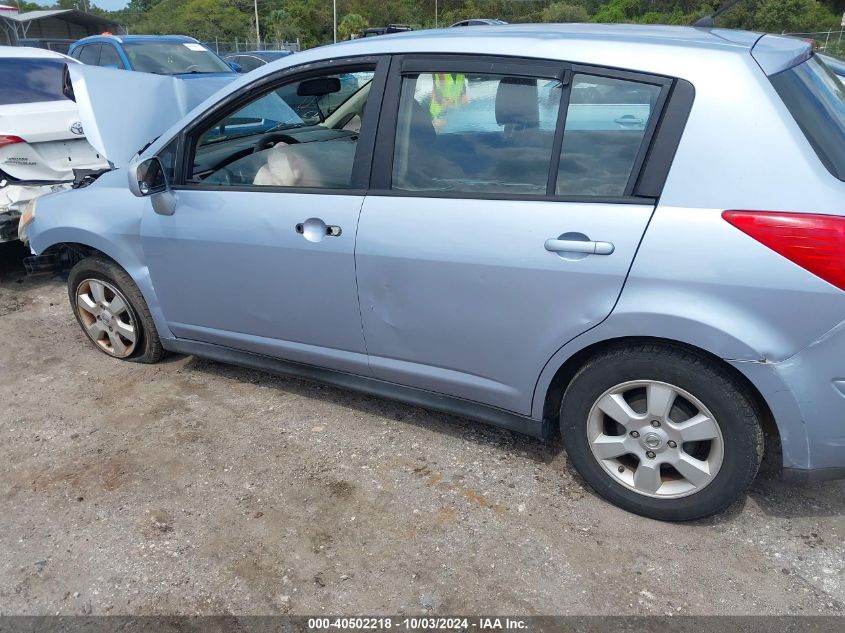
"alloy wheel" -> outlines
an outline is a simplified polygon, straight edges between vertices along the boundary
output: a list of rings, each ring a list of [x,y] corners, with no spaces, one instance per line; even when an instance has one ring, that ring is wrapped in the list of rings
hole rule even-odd
[[[715,417],[695,396],[677,386],[654,380],[637,380],[616,385],[600,396],[592,407],[588,417],[587,436],[593,455],[605,471],[618,483],[642,495],[658,498],[680,498],[696,493],[712,482],[721,468],[724,452],[724,438]]]
[[[126,358],[132,354],[135,349],[138,337],[136,323],[127,300],[117,288],[108,282],[98,279],[88,278],[79,284],[76,291],[76,307],[85,332],[89,337],[102,351],[116,358]]]

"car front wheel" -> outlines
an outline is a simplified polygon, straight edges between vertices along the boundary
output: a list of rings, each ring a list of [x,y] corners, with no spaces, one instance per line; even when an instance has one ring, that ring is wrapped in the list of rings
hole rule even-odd
[[[145,363],[154,363],[161,359],[164,352],[147,306],[138,288],[126,272],[114,263],[104,258],[92,257],[78,262],[70,271],[68,281],[68,292],[71,305],[78,322],[92,343],[102,352],[115,358]]]
[[[561,431],[572,465],[599,494],[627,510],[655,519],[680,521],[704,517],[721,511],[741,497],[755,476],[762,456],[763,439],[757,407],[744,385],[722,367],[702,355],[675,346],[639,345],[611,349],[590,360],[576,375],[565,392],[561,409]]]

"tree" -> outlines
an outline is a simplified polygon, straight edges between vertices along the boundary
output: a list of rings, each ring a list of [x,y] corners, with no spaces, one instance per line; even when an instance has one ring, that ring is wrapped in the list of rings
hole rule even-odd
[[[344,16],[338,25],[338,29],[339,37],[344,40],[351,39],[351,36],[358,34],[369,26],[369,22],[362,16],[360,14],[352,13]]]
[[[816,0],[762,0],[755,15],[756,28],[771,32],[798,32],[815,30],[836,25],[837,19]]]
[[[544,9],[541,14],[543,22],[568,23],[587,22],[590,18],[589,14],[585,7],[579,5],[562,2],[555,2]]]
[[[264,32],[269,34],[271,39],[279,41],[291,42],[296,41],[300,34],[299,28],[293,23],[293,19],[287,11],[283,9],[276,9],[270,13],[263,27]]]

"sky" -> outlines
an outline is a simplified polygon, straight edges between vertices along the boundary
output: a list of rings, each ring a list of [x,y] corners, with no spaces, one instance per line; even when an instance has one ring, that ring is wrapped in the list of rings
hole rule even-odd
[[[128,0],[94,0],[94,4],[105,10],[115,10],[124,8],[128,4]]]

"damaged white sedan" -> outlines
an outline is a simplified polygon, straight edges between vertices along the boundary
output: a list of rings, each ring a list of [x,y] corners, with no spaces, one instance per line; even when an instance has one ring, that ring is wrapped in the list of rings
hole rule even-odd
[[[45,50],[21,47],[0,47],[0,129],[0,242],[17,239],[17,225],[20,216],[28,202],[44,194],[68,188],[109,167],[108,163],[86,140],[76,104],[64,96],[62,90],[62,74],[65,64],[76,62],[61,54]]]

